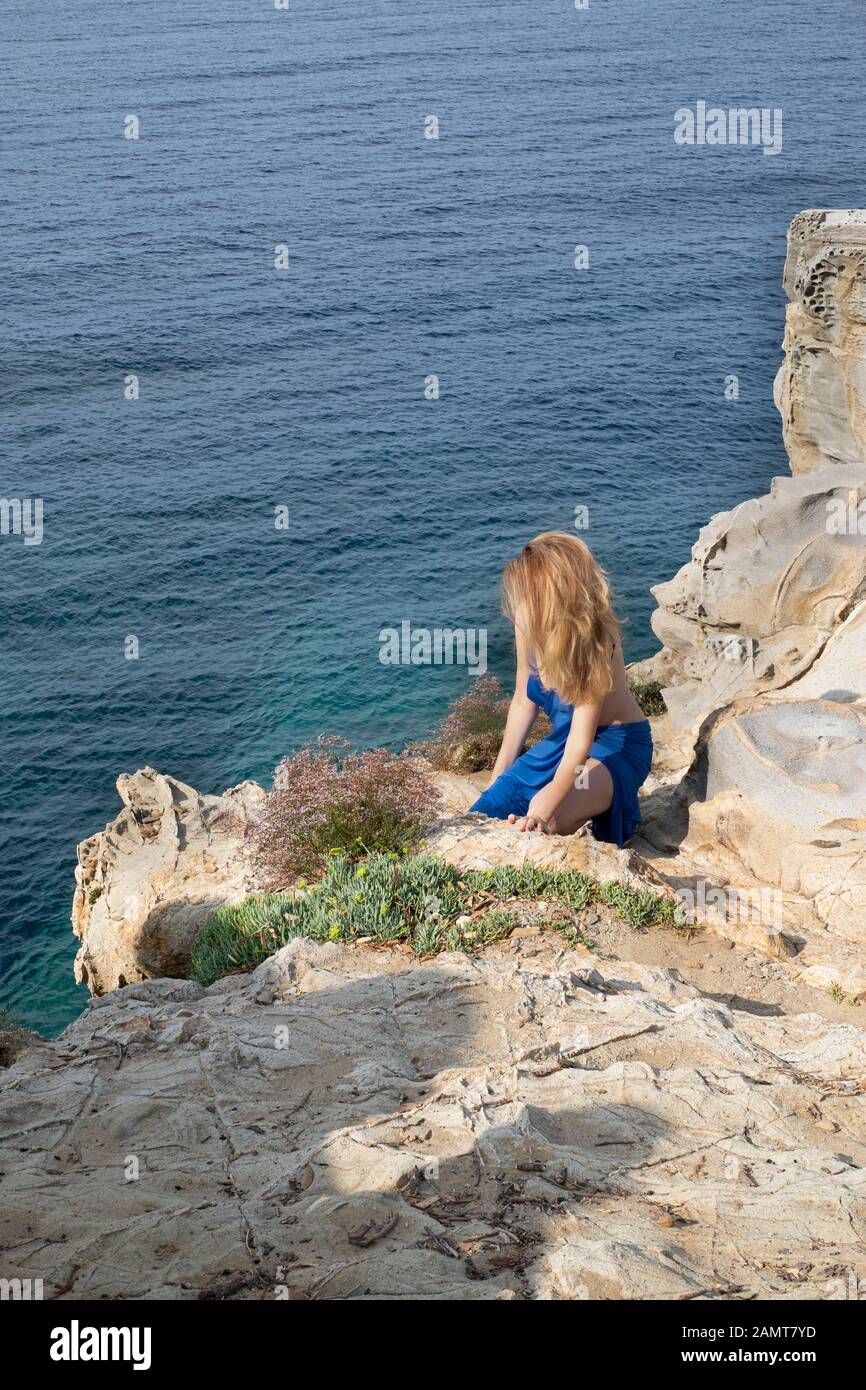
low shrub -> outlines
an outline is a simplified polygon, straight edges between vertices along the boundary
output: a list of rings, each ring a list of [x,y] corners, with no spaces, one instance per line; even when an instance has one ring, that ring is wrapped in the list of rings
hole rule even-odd
[[[353,859],[374,851],[398,851],[416,847],[435,815],[438,795],[421,761],[408,754],[396,755],[382,748],[353,753],[343,739],[322,738],[281,761],[275,772],[272,790],[268,793],[260,820],[252,833],[254,862],[266,886],[277,889],[286,887],[301,876],[315,876],[324,871],[329,851],[340,850]]]
[[[648,717],[660,716],[667,712],[667,707],[663,698],[661,684],[657,681],[634,681],[629,683],[631,691],[644,714]]]
[[[513,929],[522,924],[523,916],[517,910],[494,907],[466,924],[456,921],[446,929],[444,949],[451,950],[471,951],[491,944],[509,935]]]
[[[4,1069],[12,1065],[20,1053],[32,1043],[40,1041],[39,1034],[24,1024],[16,1012],[0,1005],[0,1069]]]
[[[469,872],[465,876],[466,885],[475,891],[491,893],[502,900],[552,898],[563,903],[574,910],[582,910],[592,899],[597,885],[591,877],[575,870],[558,870],[532,865],[516,866],[502,865],[490,870]]]
[[[423,941],[441,943],[442,932],[460,911],[462,902],[457,870],[434,856],[373,853],[360,864],[344,853],[331,853],[323,879],[312,888],[254,896],[237,905],[219,909],[202,930],[193,948],[190,975],[204,985],[231,971],[252,968],[297,935],[324,941],[348,941],[365,938],[380,942],[413,941],[420,931]],[[438,944],[419,949],[421,955],[442,947]]]
[[[206,986],[227,973],[252,969],[297,935],[323,941],[407,942],[420,957],[446,950],[472,950],[505,936],[522,920],[529,902],[547,899],[579,912],[593,902],[604,902],[637,931],[653,925],[679,926],[678,901],[620,883],[600,884],[581,872],[529,866],[462,873],[436,856],[374,853],[360,863],[344,852],[331,853],[323,879],[311,888],[254,896],[237,905],[220,909],[204,927],[193,948],[190,976]]]
[[[597,898],[615,911],[626,924],[639,931],[659,924],[677,925],[681,914],[681,904],[677,901],[662,898],[650,890],[635,889],[616,881],[609,881],[598,885],[596,892]]]
[[[504,694],[499,679],[490,675],[474,679],[470,689],[452,703],[437,732],[430,741],[417,745],[417,750],[436,769],[467,773],[491,769],[496,761],[505,727],[511,697]],[[548,734],[551,724],[540,711],[527,741],[527,748]]]
[[[189,976],[207,986],[226,974],[252,969],[302,931],[291,932],[292,910],[300,899],[299,893],[253,895],[238,904],[221,908],[211,917],[197,937],[191,955]]]

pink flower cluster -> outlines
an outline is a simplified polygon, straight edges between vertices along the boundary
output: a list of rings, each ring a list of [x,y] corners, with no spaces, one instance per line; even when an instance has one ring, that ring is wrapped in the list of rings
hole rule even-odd
[[[260,822],[254,830],[254,859],[267,887],[285,887],[300,876],[320,874],[330,851],[341,850],[359,856],[374,850],[398,851],[414,847],[435,816],[438,797],[422,762],[409,754],[395,755],[382,748],[353,753],[344,739],[324,737],[279,762]]]

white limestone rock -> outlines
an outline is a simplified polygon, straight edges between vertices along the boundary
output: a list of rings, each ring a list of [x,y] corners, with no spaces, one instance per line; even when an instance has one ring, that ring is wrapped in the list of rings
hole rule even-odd
[[[600,960],[547,946],[530,957],[504,946],[477,960],[456,953],[419,963],[398,952],[294,941],[251,975],[223,980],[206,991],[177,980],[137,986],[99,998],[55,1043],[24,1047],[0,1074],[0,1277],[25,1271],[44,1282],[45,1298],[459,1300],[714,1297],[838,1297],[838,1268],[866,1275],[860,1235],[866,1212],[863,1078],[866,1074],[866,1033],[809,1015],[777,1017],[730,1011],[663,969]]]
[[[784,284],[789,300],[786,319],[785,361],[778,375],[775,396],[782,416],[785,445],[795,474],[833,463],[866,465],[866,210],[808,210],[795,217],[789,229]]]
[[[125,809],[102,831],[78,845],[72,923],[81,944],[75,960],[75,976],[95,994],[154,977],[183,975],[188,965],[191,947],[201,927],[218,906],[242,900],[255,884],[245,851],[244,834],[265,794],[254,782],[245,782],[219,796],[207,796],[169,776],[146,767],[133,774],[119,776],[117,786]]]
[[[671,580],[652,589],[660,605],[651,616],[654,630],[665,645],[676,676],[663,692],[675,728],[696,732],[706,715],[740,698],[782,689],[790,692],[806,676],[852,611],[866,595],[866,513],[863,531],[837,533],[828,529],[828,505],[846,508],[852,491],[866,499],[866,465],[826,465],[795,478],[775,478],[770,494],[718,515],[701,531],[690,562]],[[857,700],[866,697],[862,666],[854,666],[843,687]]]
[[[657,816],[650,812],[640,832],[649,843],[669,851],[667,859],[655,867],[673,879],[690,875],[714,885],[737,884],[743,895],[765,886],[779,896],[755,899],[756,909],[736,931],[717,919],[711,925],[753,947],[771,952],[780,943],[803,981],[820,987],[837,983],[854,996],[866,993],[866,707],[829,700],[777,700],[741,701],[714,715],[702,732],[691,769]]]

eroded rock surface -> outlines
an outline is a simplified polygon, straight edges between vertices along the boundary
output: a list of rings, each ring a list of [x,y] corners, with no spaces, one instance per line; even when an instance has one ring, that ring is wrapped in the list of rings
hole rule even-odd
[[[690,561],[672,580],[652,589],[659,604],[651,625],[670,655],[665,699],[675,727],[695,732],[708,714],[738,698],[783,689],[796,695],[796,682],[807,677],[836,632],[866,596],[866,508],[862,532],[843,525],[842,531],[828,529],[832,507],[847,515],[852,492],[866,500],[866,465],[825,465],[802,476],[775,479],[770,493],[714,517],[701,531]],[[862,666],[848,671],[844,686],[846,699],[866,697]]]
[[[863,710],[866,705],[866,211],[806,212],[793,219],[783,280],[788,294],[785,359],[775,386],[793,477],[775,478],[769,494],[714,517],[701,532],[689,563],[670,581],[653,589],[659,605],[651,621],[665,648],[640,671],[663,681],[668,714],[658,725],[655,767],[665,784],[653,788],[641,833],[668,861],[655,865],[681,881],[744,888],[769,886],[783,893],[785,934],[769,931],[770,921],[743,924],[738,938],[758,946],[762,935],[788,953],[806,980],[862,993],[866,984],[863,892],[866,879],[866,758]],[[709,911],[705,919],[727,931],[733,925]]]
[[[808,210],[795,217],[789,231],[784,283],[788,298],[785,341],[786,358],[776,382],[776,399],[782,418],[785,443],[795,475],[830,462],[866,464],[866,210]]]
[[[866,1270],[866,1149],[863,1126],[866,1033],[810,1015],[774,1017],[729,1010],[667,971],[571,953],[544,941],[499,948],[482,960],[455,954],[420,963],[399,952],[295,941],[250,975],[225,979],[208,990],[172,979],[135,986],[96,1000],[56,1043],[26,1046],[2,1074],[0,1133],[3,1176],[0,1276],[43,1278],[46,1298],[332,1299],[837,1298]]]
[[[701,920],[752,949],[789,957],[794,974],[815,987],[839,986],[851,995],[866,997],[866,796],[866,709],[819,699],[786,701],[747,700],[728,707],[706,723],[690,772],[657,809],[649,803],[639,843],[652,860],[650,845],[666,853],[652,862],[658,871],[681,888],[702,884]]]
[[[117,786],[125,809],[102,831],[79,844],[72,918],[73,929],[82,942],[75,961],[75,976],[97,994],[154,977],[183,975],[188,965],[191,947],[200,928],[218,906],[242,900],[255,884],[245,853],[244,832],[264,794],[257,784],[247,781],[219,796],[204,795],[172,777],[148,768],[118,778]]]
[[[486,774],[467,775],[436,772],[435,780],[440,793],[442,814],[426,838],[426,849],[465,870],[486,870],[502,865],[526,865],[584,872],[603,882],[617,880],[639,887],[647,885],[633,850],[594,840],[588,828],[569,836],[545,835],[520,832],[507,822],[467,813],[467,807],[472,804],[489,778]]]

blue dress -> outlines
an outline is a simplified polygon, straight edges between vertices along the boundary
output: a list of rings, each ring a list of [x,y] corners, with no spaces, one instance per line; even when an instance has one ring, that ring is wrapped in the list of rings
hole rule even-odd
[[[543,685],[536,673],[528,677],[527,696],[547,714],[552,726],[550,734],[520,756],[469,809],[493,818],[506,819],[509,814],[525,816],[533,796],[552,780],[560,764],[570,730],[574,707]],[[609,809],[592,820],[592,832],[596,839],[622,846],[632,837],[641,819],[637,791],[648,775],[652,760],[653,744],[648,719],[637,721],[599,726],[588,755],[605,765],[613,781],[613,800]]]

